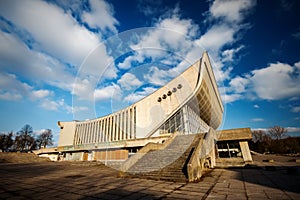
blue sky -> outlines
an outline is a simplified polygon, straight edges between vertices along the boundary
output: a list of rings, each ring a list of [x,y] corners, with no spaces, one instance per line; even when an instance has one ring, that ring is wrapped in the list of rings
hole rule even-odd
[[[173,78],[198,59],[204,50],[208,51],[211,58],[225,108],[222,129],[249,127],[253,129],[266,129],[275,125],[283,126],[288,129],[288,135],[300,137],[300,18],[299,14],[300,2],[296,0],[252,1],[248,0],[168,1],[133,0],[119,1],[104,1],[90,0],[82,1],[60,0],[55,1],[13,0],[0,0],[0,132],[18,131],[26,124],[30,124],[37,133],[44,129],[52,129],[57,143],[59,132],[56,121],[86,120],[105,115],[127,106],[151,93]]]

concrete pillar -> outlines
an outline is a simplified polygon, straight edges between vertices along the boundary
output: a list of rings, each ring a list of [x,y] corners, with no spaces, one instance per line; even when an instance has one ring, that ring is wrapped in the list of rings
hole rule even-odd
[[[101,122],[100,135],[101,133],[100,137],[101,135],[101,142],[104,142],[104,121],[102,118]]]
[[[246,141],[240,141],[239,143],[241,150],[243,158],[245,162],[251,162],[253,161],[252,158],[248,144],[248,142]]]
[[[96,135],[97,133],[96,138],[96,143],[99,143],[99,138],[100,134],[99,136],[100,132],[100,120],[97,121],[97,126]]]
[[[185,131],[184,129],[184,134],[188,134],[190,133],[190,129],[189,122],[187,105],[183,106],[182,110],[183,114],[183,119],[184,127]]]

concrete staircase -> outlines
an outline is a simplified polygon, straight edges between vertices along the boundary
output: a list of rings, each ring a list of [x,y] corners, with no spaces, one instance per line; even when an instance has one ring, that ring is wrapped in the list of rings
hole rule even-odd
[[[188,180],[187,173],[187,165],[194,150],[198,145],[200,140],[205,134],[192,134],[190,135],[177,135],[170,144],[163,149],[151,151],[147,153],[141,158],[132,166],[127,170],[127,174],[130,176],[145,178],[174,181],[179,182],[185,182]]]

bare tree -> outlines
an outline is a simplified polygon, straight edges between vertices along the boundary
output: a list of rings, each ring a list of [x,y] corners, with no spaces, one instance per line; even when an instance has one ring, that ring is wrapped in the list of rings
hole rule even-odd
[[[39,148],[46,148],[47,145],[52,145],[53,143],[53,135],[51,130],[49,129],[47,129],[44,131],[38,136],[37,141]]]
[[[13,145],[13,141],[12,136],[13,138],[13,132],[11,131],[10,133],[6,134],[4,133],[0,135],[0,148],[2,151],[6,151]]]
[[[287,129],[284,128],[279,126],[273,126],[275,127],[270,127],[268,130],[268,131],[272,137],[276,138],[278,140],[282,138],[284,135],[285,137],[287,133]]]
[[[252,130],[253,140],[255,142],[260,141],[260,142],[264,141],[266,134],[267,133],[263,130],[254,130],[253,132]]]
[[[22,150],[30,150],[33,142],[32,140],[35,139],[32,137],[33,129],[30,125],[26,124],[17,134],[15,141],[17,149]]]

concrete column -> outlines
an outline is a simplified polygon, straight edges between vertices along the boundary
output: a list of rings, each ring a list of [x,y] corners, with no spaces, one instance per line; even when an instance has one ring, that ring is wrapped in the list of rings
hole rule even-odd
[[[112,116],[110,116],[109,119],[108,125],[109,127],[108,126],[109,130],[109,141],[112,141]]]
[[[133,137],[135,140],[136,136],[136,107],[134,107],[133,118],[134,119],[133,122]]]
[[[239,143],[241,150],[243,158],[245,162],[251,162],[253,161],[252,158],[248,144],[248,142],[246,141],[240,141]]]
[[[186,105],[185,106],[184,105],[182,109],[183,115],[184,130],[185,128],[184,133],[185,134],[189,134],[190,132],[189,120],[188,115],[188,106]]]
[[[94,123],[94,138],[93,143],[96,143],[97,134],[97,130],[98,126],[97,128],[98,125],[96,120]]]
[[[118,130],[119,132],[118,122],[119,118],[118,120],[118,114],[116,114],[115,117],[115,137],[117,142],[119,139]]]
[[[122,111],[120,115],[120,140],[123,140],[124,139],[123,135],[124,137],[124,112]]]
[[[125,123],[125,131],[124,132],[125,136],[125,140],[129,139],[128,138],[128,120],[129,122],[128,117],[128,110],[129,109],[125,110],[125,121],[124,119]]]
[[[132,135],[132,129],[133,131],[132,127],[133,129],[132,125],[133,123],[132,112],[132,108],[130,108],[129,111],[129,131],[128,135],[129,133],[129,138],[132,139],[133,138]]]
[[[104,121],[102,118],[101,123],[100,132],[101,136],[100,134],[101,139],[101,142],[104,142]]]
[[[108,142],[109,140],[108,126],[108,118],[106,118],[105,121],[105,133],[104,131],[105,135],[105,142]]]
[[[84,128],[83,124],[80,124],[80,136],[78,142],[78,144],[82,144],[83,138]]]
[[[115,141],[116,140],[115,135],[115,115],[112,116],[112,121],[111,125],[112,129],[112,141]]]
[[[95,123],[97,123],[96,136],[96,143],[99,143],[99,139],[100,129],[100,120],[99,120]]]
[[[83,135],[81,144],[84,144],[85,142],[86,129],[87,127],[86,128],[86,123],[84,123],[83,126]]]
[[[90,122],[90,128],[89,139],[88,143],[91,144],[89,143],[93,143],[93,139],[94,135],[93,136],[94,132],[94,122]]]

